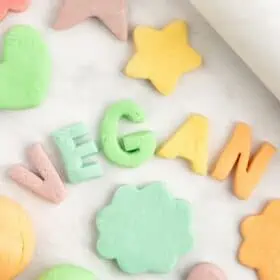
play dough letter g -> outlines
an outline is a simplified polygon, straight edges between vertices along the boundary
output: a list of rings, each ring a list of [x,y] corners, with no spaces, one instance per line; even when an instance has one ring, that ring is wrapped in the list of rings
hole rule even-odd
[[[234,179],[234,186],[233,190],[235,195],[240,199],[248,199],[255,187],[259,182],[273,156],[276,152],[276,148],[268,143],[264,143],[252,158],[250,160],[252,137],[252,133],[250,127],[243,123],[238,123],[235,129],[231,139],[225,148],[215,166],[211,176],[218,180],[225,180],[229,175],[236,163],[237,163]]]
[[[199,115],[194,115],[185,121],[185,122],[169,140],[158,150],[157,155],[161,157],[170,159],[174,159],[178,157],[185,159],[191,162],[193,171],[201,175],[207,175],[208,157],[208,145],[209,123],[207,118]]]
[[[130,121],[136,123],[140,123],[144,121],[144,113],[138,105],[131,101],[125,100],[126,101],[121,101],[114,104],[107,109],[106,113],[101,125],[101,140],[104,153],[109,160],[123,167],[137,167],[152,157],[156,148],[156,139],[154,135],[151,131],[143,131],[130,134],[119,138],[118,135],[118,127],[120,119],[125,118]]]
[[[61,153],[67,174],[68,179],[70,183],[78,183],[94,178],[102,176],[102,171],[101,167],[97,162],[93,162],[91,159],[98,151],[95,142],[88,138],[89,132],[86,126],[81,123],[79,123],[59,130],[53,133],[53,138]]]

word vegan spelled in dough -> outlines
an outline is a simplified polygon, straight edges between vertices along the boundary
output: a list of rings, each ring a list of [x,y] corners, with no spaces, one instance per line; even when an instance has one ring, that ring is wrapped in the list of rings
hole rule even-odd
[[[157,146],[156,137],[154,133],[148,130],[135,132],[124,136],[119,136],[118,127],[120,120],[124,119],[135,124],[144,122],[146,118],[144,111],[132,101],[128,100],[119,101],[107,108],[101,124],[100,135],[101,151],[110,162],[121,167],[135,168],[152,159],[154,155],[167,159],[182,158],[190,163],[192,171],[203,176],[208,175],[208,153],[209,121],[206,117],[196,114],[191,115],[174,133],[166,142]],[[227,179],[230,174],[234,172],[233,181],[233,194],[243,200],[248,199],[260,181],[277,149],[268,142],[262,143],[256,153],[251,155],[252,139],[252,130],[246,123],[237,123],[230,139],[223,149],[219,158],[210,172],[210,176],[220,181]],[[78,123],[58,130],[52,133],[53,139],[61,155],[68,183],[74,184],[100,177],[104,174],[102,167],[97,160],[92,160],[99,152],[95,141],[91,138],[89,129],[82,123]],[[42,147],[37,144],[28,150],[30,163],[35,167],[39,176],[22,166],[17,165],[10,168],[9,175],[13,180],[43,198],[55,203],[61,203],[67,196],[66,188],[61,178]]]

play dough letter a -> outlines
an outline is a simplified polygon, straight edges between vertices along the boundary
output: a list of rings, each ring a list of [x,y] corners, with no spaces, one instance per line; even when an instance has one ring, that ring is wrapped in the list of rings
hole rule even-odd
[[[207,175],[208,155],[208,145],[209,123],[207,118],[199,115],[194,115],[185,121],[185,122],[173,136],[158,150],[157,155],[161,157],[170,159],[174,159],[178,157],[185,159],[191,162],[193,171],[201,175]]]
[[[36,194],[54,203],[60,203],[65,199],[66,195],[66,190],[64,185],[54,166],[52,164],[50,160],[40,144],[34,144],[28,151],[28,157],[30,162],[37,171],[40,176],[30,171],[21,165],[17,165],[13,167],[9,170],[9,175],[12,180],[25,187]]]
[[[131,101],[125,100],[126,101],[121,101],[114,104],[107,109],[106,113],[101,125],[101,142],[105,156],[111,161],[123,167],[138,167],[153,156],[156,148],[156,139],[154,135],[151,131],[142,131],[123,136],[122,138],[118,138],[118,128],[119,122],[123,117],[134,123],[140,123],[144,121],[144,113],[138,105]]]
[[[78,183],[98,177],[102,176],[103,172],[101,167],[97,162],[93,162],[92,157],[99,152],[98,151],[95,142],[88,138],[89,132],[86,126],[82,123],[78,123],[69,127],[64,128],[53,133],[53,138],[61,153],[67,174],[68,179],[70,183]]]
[[[231,139],[225,148],[216,164],[212,173],[212,177],[218,180],[225,180],[229,175],[236,163],[237,164],[234,179],[234,184],[233,193],[240,199],[245,200],[249,198],[255,187],[259,182],[273,156],[276,152],[276,148],[268,143],[264,143],[252,158],[250,160],[252,137],[252,133],[250,127],[243,123],[238,123]]]

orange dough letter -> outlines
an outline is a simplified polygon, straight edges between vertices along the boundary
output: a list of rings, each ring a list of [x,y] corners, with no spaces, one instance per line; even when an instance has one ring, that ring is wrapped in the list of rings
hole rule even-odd
[[[225,148],[217,162],[215,167],[211,175],[214,178],[221,181],[227,178],[235,165],[237,163],[234,179],[233,193],[240,199],[245,200],[249,198],[255,187],[259,182],[273,156],[276,152],[276,148],[268,143],[264,143],[252,158],[250,160],[251,152],[252,134],[251,129],[249,126],[243,123],[238,123],[234,131],[231,139]]]

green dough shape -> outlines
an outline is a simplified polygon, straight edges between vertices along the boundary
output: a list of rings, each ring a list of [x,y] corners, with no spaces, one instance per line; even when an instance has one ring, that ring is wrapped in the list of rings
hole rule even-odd
[[[96,222],[99,233],[99,237],[97,241],[97,251],[103,258],[108,259],[116,260],[122,271],[133,274],[149,272],[160,273],[167,273],[174,267],[178,259],[192,248],[192,238],[190,232],[190,205],[185,201],[176,199],[170,194],[169,194],[162,183],[158,182],[150,184],[143,188],[139,188],[132,186],[123,186],[117,190],[110,205],[98,212]]]
[[[119,121],[123,118],[135,123],[142,123],[145,119],[144,112],[138,105],[133,102],[128,100],[124,100],[116,103],[110,106],[105,113],[105,116],[101,124],[101,142],[103,151],[106,157],[112,162],[120,166],[131,168],[140,166],[143,163],[151,158],[155,152],[157,144],[155,135],[150,131],[143,131],[130,134],[119,138],[118,135],[118,129]]]
[[[94,280],[96,279],[94,275],[91,272],[77,266],[69,265],[58,265],[47,271],[38,279],[41,280]]]
[[[32,27],[25,25],[18,25],[13,27],[5,34],[4,39],[3,59],[0,65],[0,109],[17,110],[30,108],[38,106],[46,97],[51,75],[51,62],[49,50],[40,33]]]
[[[98,153],[97,147],[95,143],[89,136],[89,130],[83,123],[79,123],[59,130],[52,133],[53,138],[60,151],[64,164],[68,179],[70,183],[78,183],[98,177],[102,176],[103,172],[101,167],[99,163],[92,161],[92,157]]]

